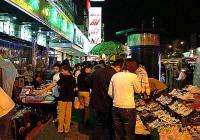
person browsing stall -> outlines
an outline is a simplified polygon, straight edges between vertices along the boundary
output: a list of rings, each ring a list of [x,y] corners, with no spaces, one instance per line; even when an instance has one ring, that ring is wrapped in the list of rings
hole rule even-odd
[[[76,88],[76,83],[75,78],[71,75],[70,70],[72,69],[68,66],[64,66],[61,68],[63,76],[56,82],[54,82],[51,84],[46,88],[37,92],[40,94],[42,94],[53,88],[57,86],[60,86],[60,93],[58,99],[57,112],[58,110],[58,132],[60,133],[64,133],[62,132],[68,133],[70,129],[71,117],[72,106],[72,102],[74,94],[75,86]]]
[[[115,127],[115,140],[133,140],[134,138],[135,129],[136,121],[136,111],[135,107],[134,94],[137,93],[141,93],[142,89],[137,76],[138,75],[134,74],[135,68],[134,66],[136,62],[132,59],[127,59],[125,63],[125,65],[122,72],[117,73],[112,76],[109,87],[108,91],[108,95],[112,98],[113,98],[113,103],[112,114]]]

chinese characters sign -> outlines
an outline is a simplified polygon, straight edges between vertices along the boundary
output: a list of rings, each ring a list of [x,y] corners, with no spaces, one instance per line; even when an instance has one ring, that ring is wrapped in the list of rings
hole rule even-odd
[[[100,7],[91,7],[89,10],[89,40],[91,45],[95,45],[101,43],[101,33],[102,17],[102,8]]]
[[[71,41],[73,41],[73,30],[74,32],[73,24],[69,18],[65,15],[61,13],[61,12],[48,2],[45,0],[5,0],[7,1],[10,3],[11,3],[23,11],[24,11],[32,16],[44,24],[45,24],[60,34],[64,37]]]

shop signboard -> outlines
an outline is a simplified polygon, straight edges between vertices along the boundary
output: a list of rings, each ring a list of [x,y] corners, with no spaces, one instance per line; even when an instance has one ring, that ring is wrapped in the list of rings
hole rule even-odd
[[[83,39],[84,39],[84,45],[83,52],[86,53],[90,52],[91,50],[91,46],[89,41],[87,37],[85,35]]]
[[[84,46],[84,35],[76,25],[74,25],[74,43],[80,47],[81,48],[85,47]]]
[[[88,37],[91,45],[95,46],[97,44],[101,43],[101,34],[102,18],[102,8],[100,7],[91,7],[89,10],[89,35]]]
[[[158,34],[146,33],[142,33],[138,34],[133,34],[128,36],[128,46],[160,46],[160,38]]]
[[[74,29],[72,21],[64,14],[61,12],[47,1],[48,0],[6,0],[6,1],[15,6],[21,10],[25,12],[31,16],[49,27],[53,30],[67,39],[71,41],[73,41],[73,35]]]

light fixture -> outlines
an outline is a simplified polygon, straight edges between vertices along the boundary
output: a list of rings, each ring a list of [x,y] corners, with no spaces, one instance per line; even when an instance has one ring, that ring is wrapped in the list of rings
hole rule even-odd
[[[38,32],[41,32],[41,29],[39,29]]]
[[[14,20],[18,19],[16,18],[18,17],[13,17]]]
[[[184,43],[184,41],[181,41],[180,44],[183,45]]]
[[[171,49],[172,47],[172,45],[167,46]]]

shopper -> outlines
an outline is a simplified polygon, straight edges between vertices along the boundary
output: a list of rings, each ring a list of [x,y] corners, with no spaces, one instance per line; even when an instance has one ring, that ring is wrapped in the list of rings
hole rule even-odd
[[[30,63],[29,66],[28,64],[26,68],[25,66],[25,72],[23,74],[25,77],[25,85],[29,85],[32,81],[33,83],[33,75],[32,66]]]
[[[59,87],[57,86],[52,89],[52,93],[55,99],[55,103],[53,109],[54,107],[53,114],[53,120],[54,118],[53,122],[57,122],[57,102],[58,104],[57,100],[58,102],[59,92]],[[56,82],[60,80],[60,78],[62,75],[60,72],[60,66],[61,68],[60,62],[59,64],[58,62],[54,64],[53,69],[53,75],[54,73],[53,78],[53,82]]]
[[[11,98],[6,94],[4,90],[0,87],[0,140],[10,140],[12,139],[11,130],[11,120],[13,113],[13,109],[15,105]]]
[[[80,64],[76,64],[74,68],[74,73],[73,71],[74,75],[74,76],[76,80],[76,82],[79,75],[81,72],[81,65]]]
[[[179,73],[178,78],[176,79],[178,84],[178,88],[181,89],[185,87],[186,80],[185,82],[186,78],[185,69],[181,69]]]
[[[151,94],[151,96],[155,96],[158,95],[158,96],[163,93],[167,92],[167,86],[165,84],[158,80],[154,78],[149,78],[149,82]]]
[[[135,72],[138,77],[140,85],[142,89],[142,93],[144,93],[144,98],[147,99],[149,98],[150,94],[150,88],[148,79],[148,75],[146,71],[145,66],[140,64],[136,71]],[[135,66],[137,66],[136,64]]]
[[[113,63],[111,67],[101,68],[97,70],[92,74],[91,78],[92,88],[91,99],[92,107],[94,108],[96,115],[96,120],[95,127],[93,133],[92,139],[96,140],[100,139],[105,140],[112,140],[113,138],[114,132],[112,116],[112,100],[109,96],[108,93],[108,89],[110,82],[111,77],[115,74],[115,73],[120,71],[123,63],[123,60],[119,59]]]
[[[115,128],[115,139],[118,140],[133,140],[134,138],[135,127],[136,121],[136,112],[134,99],[134,95],[135,93],[139,93],[141,92],[141,88],[137,75],[132,72],[136,71],[134,66],[136,62],[135,61],[131,59],[127,59],[125,63],[124,69],[123,72],[116,73],[111,79],[108,93],[111,98],[113,98],[113,107],[112,112]]]
[[[58,107],[57,105],[58,113],[58,132],[61,133],[63,132],[68,133],[70,130],[71,116],[72,106],[72,102],[74,94],[74,92],[76,85],[75,78],[71,75],[70,70],[72,69],[68,66],[64,66],[60,69],[62,69],[62,72],[63,76],[55,83],[50,84],[47,88],[44,89],[39,91],[39,92],[37,93],[42,94],[51,89],[57,86],[60,86],[60,93],[58,99]]]
[[[80,103],[80,108],[84,109],[84,118],[83,123],[85,127],[87,122],[88,122],[89,118],[89,110],[90,94],[90,76],[92,69],[92,65],[88,65],[84,67],[81,71],[81,72],[78,77],[78,95]]]

